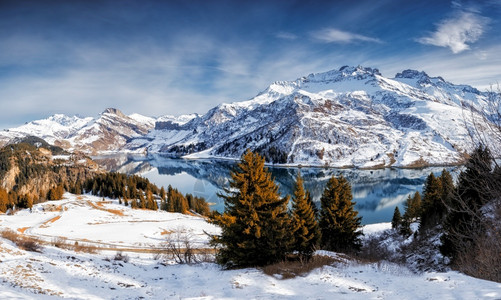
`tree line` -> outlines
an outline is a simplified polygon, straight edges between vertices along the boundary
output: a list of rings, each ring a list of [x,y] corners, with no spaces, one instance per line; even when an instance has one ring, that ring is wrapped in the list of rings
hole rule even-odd
[[[204,198],[194,196],[190,194],[184,195],[176,189],[169,185],[167,191],[163,187],[159,188],[147,179],[136,175],[127,175],[122,173],[112,172],[100,174],[86,180],[82,185],[84,192],[102,197],[106,197],[114,199],[119,199],[119,203],[123,204],[132,208],[155,210],[159,209],[171,212],[187,213],[191,211],[203,215],[207,215],[211,212],[209,206]]]

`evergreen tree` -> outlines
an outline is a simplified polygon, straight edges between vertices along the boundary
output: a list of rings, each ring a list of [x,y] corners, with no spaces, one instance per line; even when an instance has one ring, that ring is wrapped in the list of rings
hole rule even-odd
[[[359,250],[361,246],[360,236],[362,233],[360,230],[361,217],[358,217],[358,213],[354,208],[355,202],[352,201],[351,184],[342,176],[337,178],[333,176],[328,182],[321,197],[321,205],[320,224],[322,246],[326,249],[334,251]]]
[[[168,186],[167,195],[167,200],[166,211],[171,212],[175,212],[175,207],[174,203],[175,201],[175,197],[174,190],[171,185]]]
[[[411,235],[412,233],[412,231],[410,227],[410,222],[408,219],[404,218],[403,218],[401,223],[399,232],[402,236],[407,237]]]
[[[485,232],[484,223],[484,217],[481,209],[485,203],[494,198],[490,192],[496,189],[489,185],[496,174],[491,172],[493,159],[488,148],[480,146],[472,154],[466,165],[466,169],[460,173],[456,190],[456,195],[452,197],[449,203],[449,212],[443,223],[445,233],[442,238],[442,243],[441,252],[446,255],[452,258],[453,262],[457,254],[475,248],[475,240]],[[493,182],[501,183],[499,177]]]
[[[9,207],[9,201],[8,194],[6,190],[2,188],[0,188],[0,212],[6,212]]]
[[[415,192],[415,193],[412,197],[409,195],[404,204],[404,209],[405,209],[403,217],[407,219],[411,222],[420,217],[421,215],[421,208],[422,204],[421,200],[421,196],[419,192]]]
[[[160,196],[162,200],[166,200],[166,192],[163,186],[162,186],[160,190]]]
[[[391,225],[392,223],[392,229],[397,229],[399,228],[402,221],[402,217],[399,209],[398,206],[396,206],[394,212],[392,219]]]
[[[444,205],[444,209],[442,213],[441,219],[443,220],[445,217],[447,213],[447,206],[449,206],[454,196],[455,187],[453,182],[452,175],[448,171],[444,169],[442,172],[441,176],[439,178],[441,185],[441,198],[442,202]]]
[[[319,210],[317,206],[313,200],[311,194],[307,189],[306,192],[306,198],[312,209],[315,217],[315,221],[316,219],[318,223],[318,221],[320,216],[320,214]]]
[[[442,201],[442,190],[441,183],[439,178],[435,177],[433,173],[430,173],[426,180],[423,191],[423,196],[421,213],[420,222],[420,231],[431,228],[441,223],[441,218],[445,211],[445,207]]]
[[[224,190],[224,194],[218,194],[225,202],[225,212],[221,215],[215,213],[212,222],[221,227],[221,235],[213,237],[212,243],[222,247],[217,255],[218,262],[227,267],[233,267],[256,266],[270,264],[284,259],[290,248],[291,239],[288,231],[290,227],[290,222],[287,210],[288,197],[282,198],[278,191],[278,187],[273,180],[270,173],[264,166],[264,160],[260,155],[247,151],[241,156],[241,161],[231,173],[230,188]]]
[[[311,258],[312,254],[319,242],[320,238],[320,233],[318,224],[312,206],[312,202],[308,199],[303,186],[303,180],[299,172],[296,180],[292,206],[291,218],[292,230],[294,241],[293,250],[298,251],[301,258],[306,258],[307,260]]]

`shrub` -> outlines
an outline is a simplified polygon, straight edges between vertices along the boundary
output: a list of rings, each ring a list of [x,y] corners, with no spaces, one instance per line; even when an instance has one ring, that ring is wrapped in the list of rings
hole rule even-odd
[[[342,262],[342,261],[333,257],[324,255],[313,255],[310,260],[306,262],[298,260],[286,260],[276,263],[265,266],[260,269],[265,273],[270,276],[274,276],[279,275],[283,279],[288,279],[293,278],[297,276],[301,276],[310,272],[315,269],[333,265],[333,264]]]
[[[0,232],[0,236],[11,241],[15,244],[21,249],[28,251],[37,252],[41,252],[43,248],[42,248],[40,240],[34,238],[21,235],[11,230],[7,229]]]

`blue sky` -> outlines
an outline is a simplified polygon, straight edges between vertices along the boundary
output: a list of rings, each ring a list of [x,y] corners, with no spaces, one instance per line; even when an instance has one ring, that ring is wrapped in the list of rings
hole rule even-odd
[[[306,1],[185,1],[5,1],[0,1],[0,128],[13,127],[34,119],[44,118],[56,113],[96,116],[107,107],[116,107],[128,114],[135,112],[152,116],[185,114],[194,112],[203,113],[219,103],[248,100],[276,80],[292,80],[311,73],[337,69],[344,65],[359,65],[378,68],[385,77],[392,77],[398,72],[409,68],[426,71],[431,76],[441,76],[453,83],[470,84],[483,90],[501,80],[501,1],[388,1]]]

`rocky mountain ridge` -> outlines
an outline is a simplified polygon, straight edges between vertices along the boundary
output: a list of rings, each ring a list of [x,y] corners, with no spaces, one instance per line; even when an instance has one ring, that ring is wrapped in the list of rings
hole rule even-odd
[[[195,114],[176,117],[167,115],[156,119],[135,114],[127,116],[115,109],[106,109],[98,119],[56,115],[45,120],[35,121],[14,129],[0,133],[0,141],[5,141],[24,134],[39,136],[66,149],[79,150],[89,153],[117,152],[157,153],[173,157],[238,159],[247,148],[263,154],[269,163],[289,165],[301,165],[372,168],[393,166],[404,167],[451,164],[461,163],[472,149],[470,133],[491,95],[466,85],[455,85],[439,77],[430,77],[424,71],[404,70],[392,78],[383,77],[378,69],[344,66],[337,70],[312,74],[290,81],[277,81],[253,98],[246,101],[220,104],[202,115]]]
[[[46,119],[29,122],[19,127],[6,130],[0,133],[0,144],[5,144],[11,141],[28,136],[36,136],[41,138],[54,145],[70,151],[81,151],[90,154],[95,154],[109,151],[113,152],[118,150],[126,144],[129,139],[144,135],[154,128],[156,119],[147,117],[137,114],[128,116],[124,114],[119,110],[114,108],[108,108],[102,112],[98,118],[73,116],[71,117],[60,114],[53,115]]]
[[[345,66],[337,70],[309,75],[296,80],[275,82],[251,100],[219,105],[201,116],[197,116],[185,123],[170,127],[157,128],[145,136],[132,139],[124,148],[134,151],[141,149],[155,153],[161,153],[176,157],[199,158],[238,158],[248,148],[263,154],[268,162],[289,165],[306,165],[344,167],[364,167],[368,168],[393,166],[404,167],[461,163],[473,146],[469,133],[473,128],[473,119],[481,118],[479,113],[489,100],[489,95],[469,86],[450,84],[440,77],[430,77],[425,73],[407,69],[392,78],[384,78],[377,69]]]

